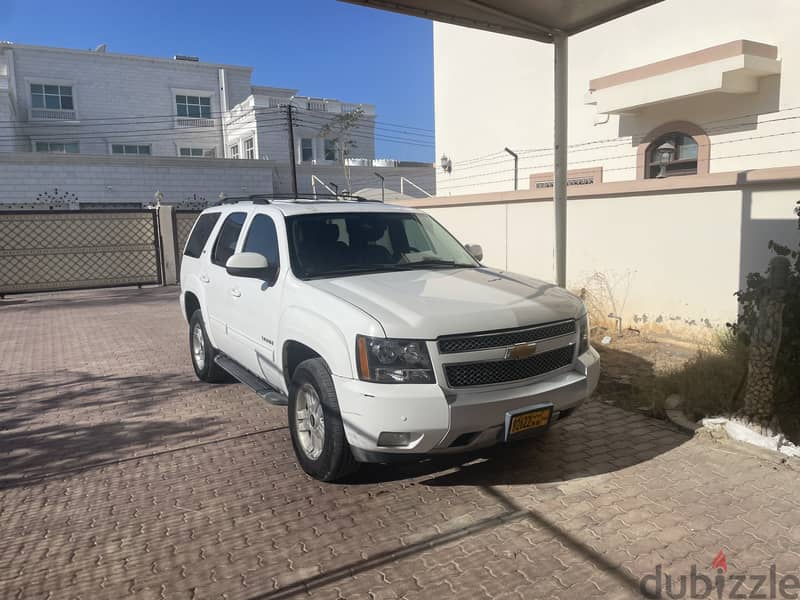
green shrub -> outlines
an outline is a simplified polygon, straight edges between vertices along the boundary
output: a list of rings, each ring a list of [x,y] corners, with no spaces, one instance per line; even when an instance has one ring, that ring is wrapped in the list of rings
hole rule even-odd
[[[777,256],[787,257],[790,265],[786,288],[781,341],[776,360],[776,411],[782,426],[786,424],[790,429],[798,426],[791,423],[800,421],[800,245],[796,250],[770,240],[769,248]],[[751,336],[758,318],[758,308],[763,298],[770,293],[769,273],[750,273],[746,279],[746,288],[735,293],[741,308],[737,324],[729,324],[730,328],[745,345],[749,344]],[[800,230],[800,201],[794,211],[798,216],[798,227]]]

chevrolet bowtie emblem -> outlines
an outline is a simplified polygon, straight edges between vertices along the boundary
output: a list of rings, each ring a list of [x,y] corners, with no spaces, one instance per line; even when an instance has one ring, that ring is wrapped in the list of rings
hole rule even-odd
[[[537,346],[535,342],[523,342],[506,348],[505,359],[508,360],[519,360],[528,358],[536,353]]]

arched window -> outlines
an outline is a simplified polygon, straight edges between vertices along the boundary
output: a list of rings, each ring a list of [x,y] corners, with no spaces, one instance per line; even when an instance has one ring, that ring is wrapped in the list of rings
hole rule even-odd
[[[698,142],[691,136],[678,131],[673,131],[660,136],[648,147],[646,153],[646,177],[655,178],[685,175],[693,175],[698,173]]]

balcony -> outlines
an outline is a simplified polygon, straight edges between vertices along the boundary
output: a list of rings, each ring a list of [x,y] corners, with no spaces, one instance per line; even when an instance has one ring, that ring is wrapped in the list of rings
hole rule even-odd
[[[690,97],[715,93],[738,94],[753,94],[759,92],[759,80],[767,76],[780,74],[781,67],[777,47],[747,40],[737,40],[728,43],[597,78],[590,82],[590,91],[584,103],[596,105],[599,114],[620,114],[633,113],[644,107]]]
[[[29,121],[76,121],[76,112],[72,110],[52,109],[40,108],[31,108],[29,111]]]
[[[208,118],[195,118],[177,117],[175,124],[177,128],[203,128],[214,127],[215,123],[214,119]]]
[[[307,103],[307,109],[312,111],[323,112],[328,112],[328,103],[322,99],[321,101],[309,100]]]

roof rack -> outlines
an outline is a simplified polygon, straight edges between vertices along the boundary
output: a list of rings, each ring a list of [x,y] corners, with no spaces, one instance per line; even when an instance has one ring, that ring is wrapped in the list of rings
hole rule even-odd
[[[307,195],[303,194],[283,193],[266,193],[262,194],[254,194],[246,196],[230,197],[223,198],[216,204],[220,205],[229,204],[234,204],[245,201],[249,201],[255,204],[271,204],[273,200],[278,200],[300,202],[305,203],[339,201],[340,202],[374,202],[381,203],[381,200],[374,200],[351,194],[311,193]]]

